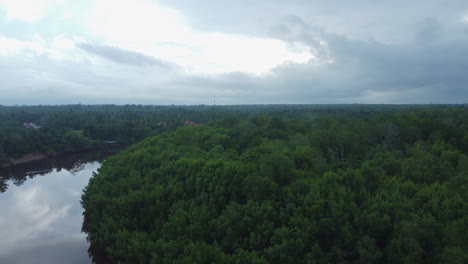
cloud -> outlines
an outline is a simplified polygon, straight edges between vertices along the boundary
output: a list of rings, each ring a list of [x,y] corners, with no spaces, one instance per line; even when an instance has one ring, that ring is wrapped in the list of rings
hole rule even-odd
[[[275,38],[259,37],[237,34],[228,34],[220,32],[199,32],[188,25],[183,16],[173,9],[162,6],[156,3],[139,0],[127,1],[116,1],[100,0],[95,2],[92,12],[87,16],[87,25],[90,31],[95,35],[103,38],[113,46],[169,61],[182,67],[188,72],[208,74],[215,74],[239,71],[262,74],[285,62],[306,63],[315,56],[306,47],[300,43],[287,44],[283,41]],[[111,7],[112,12],[108,12]]]
[[[275,35],[283,40],[301,41],[316,50],[315,46],[324,46],[324,52],[319,52],[318,60],[325,63],[310,62],[306,64],[289,63],[281,65],[272,70],[273,74],[266,77],[253,76],[243,73],[233,73],[207,78],[191,78],[175,81],[175,86],[204,87],[205,91],[216,93],[219,103],[286,103],[429,103],[433,102],[446,103],[466,103],[468,99],[466,87],[468,77],[465,73],[468,63],[464,58],[468,57],[468,48],[464,39],[460,38],[453,40],[434,40],[435,33],[431,30],[443,31],[435,20],[425,20],[421,21],[423,31],[415,31],[416,36],[413,41],[402,43],[383,43],[371,40],[366,41],[353,39],[340,35],[329,33],[308,25],[299,17],[283,19],[284,24],[274,28]]]
[[[0,55],[10,55],[16,53],[18,53],[25,50],[31,52],[39,53],[44,52],[45,49],[43,45],[43,40],[39,39],[41,38],[36,38],[32,41],[27,41],[9,38],[0,35]]]
[[[163,67],[164,68],[168,68],[169,64],[155,58],[136,52],[123,49],[116,47],[104,45],[87,43],[80,43],[75,46],[81,49],[109,60],[114,62],[139,66],[147,65]]]
[[[6,10],[8,17],[28,22],[34,22],[40,19],[45,16],[49,9],[51,7],[59,3],[63,3],[65,0],[0,0],[0,5]]]
[[[6,31],[0,37],[0,73],[2,80],[0,103],[135,103],[188,104],[211,103],[214,95],[219,103],[421,103],[458,103],[468,101],[466,87],[468,80],[464,71],[468,66],[464,58],[468,57],[467,45],[468,23],[466,19],[466,4],[464,0],[454,0],[449,4],[435,0],[419,1],[409,2],[402,0],[377,5],[369,0],[361,0],[348,4],[334,0],[319,3],[303,0],[289,2],[260,0],[243,3],[227,0],[209,0],[198,2],[185,0],[133,1],[96,0],[77,7],[84,15],[80,17],[75,12],[73,17],[57,26],[52,20],[63,18],[63,12],[50,12],[30,31],[20,31],[19,23],[6,23],[19,29]],[[68,2],[63,4],[67,10]]]
[[[415,40],[417,41],[429,43],[437,42],[439,40],[444,40],[443,36],[443,28],[441,24],[437,18],[433,17],[428,17],[417,23],[416,29]]]
[[[414,27],[417,22],[429,16],[435,16],[448,25],[460,19],[460,10],[466,10],[467,6],[466,0],[452,0],[448,5],[446,1],[434,0],[420,0],[412,1],[398,0],[382,2],[378,4],[371,0],[357,0],[350,3],[345,3],[341,0],[315,1],[305,0],[284,1],[278,0],[261,0],[240,2],[229,0],[206,0],[202,1],[180,0],[160,0],[161,5],[173,8],[183,13],[186,21],[203,31],[212,31],[259,36],[268,35],[265,29],[277,23],[279,19],[291,15],[300,17],[307,23],[324,29],[330,32],[354,39],[367,40],[371,38],[383,43],[392,43],[410,40],[414,35]]]
[[[468,24],[468,14],[464,15],[461,19],[461,22],[464,23]]]
[[[463,30],[466,36],[468,36],[468,13],[467,13],[460,19],[460,23],[461,22],[463,26]]]

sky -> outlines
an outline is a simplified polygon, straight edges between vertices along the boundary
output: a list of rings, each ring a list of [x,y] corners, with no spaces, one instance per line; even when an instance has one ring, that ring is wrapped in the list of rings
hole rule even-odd
[[[213,104],[216,97],[216,104],[280,104],[371,103],[423,104],[430,103],[468,103],[468,0],[402,0],[384,1],[362,0],[349,1],[275,0],[151,0],[0,0],[0,105],[58,104]]]

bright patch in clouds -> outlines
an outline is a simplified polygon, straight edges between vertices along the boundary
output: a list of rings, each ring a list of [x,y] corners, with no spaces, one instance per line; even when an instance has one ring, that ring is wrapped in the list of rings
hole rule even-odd
[[[107,44],[142,53],[171,62],[183,67],[186,71],[194,73],[222,73],[239,71],[257,74],[265,73],[278,65],[289,62],[298,63],[306,63],[310,60],[315,58],[305,44],[297,43],[292,46],[280,40],[268,38],[252,37],[214,32],[210,33],[198,32],[187,25],[182,15],[174,10],[141,0],[129,1],[117,1],[101,0],[96,1],[92,11],[87,18],[87,27],[95,36],[103,39]]]
[[[291,47],[281,40],[262,38],[257,38],[217,33],[195,35],[191,42],[192,48],[198,51],[185,58],[181,58],[179,63],[188,67],[193,67],[194,71],[221,73],[239,71],[259,74],[267,72],[271,69],[283,63],[291,62],[300,63],[307,63],[310,59],[315,58],[309,53],[309,48],[305,45],[298,43]]]
[[[468,24],[468,14],[466,14],[463,18],[462,16],[461,22],[466,23]]]
[[[39,54],[44,52],[45,51],[44,42],[42,39],[36,36],[33,41],[25,41],[14,39],[4,37],[0,35],[0,55],[12,55],[18,53],[22,51],[32,52],[36,54]]]
[[[45,16],[50,6],[58,3],[62,3],[65,1],[63,0],[6,0],[0,0],[0,6],[5,7],[8,17],[25,21],[29,22],[33,22]]]
[[[53,58],[57,59],[61,59],[74,57],[74,53],[69,51],[74,48],[75,45],[73,40],[60,36],[56,37],[49,42],[45,41],[44,39],[36,35],[31,41],[26,41],[9,38],[4,37],[0,35],[0,55],[6,56],[11,55],[26,54],[36,56],[45,54]]]

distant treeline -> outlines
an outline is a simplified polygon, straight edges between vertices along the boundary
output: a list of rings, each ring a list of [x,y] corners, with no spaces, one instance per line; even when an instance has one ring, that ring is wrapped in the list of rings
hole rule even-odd
[[[272,114],[288,119],[303,117],[311,118],[319,116],[339,116],[351,119],[365,119],[383,113],[404,113],[410,111],[421,111],[428,114],[435,113],[443,114],[449,118],[453,118],[457,115],[466,115],[468,107],[464,106],[433,106],[409,105],[405,106],[393,105],[249,105],[227,106],[174,106],[116,105],[62,105],[58,106],[0,106],[0,162],[30,153],[38,153],[52,154],[58,152],[76,151],[102,147],[105,141],[113,141],[125,145],[134,143],[144,138],[172,130],[189,120],[198,123],[203,123],[220,119],[230,115],[245,118],[263,114],[268,115]]]
[[[106,160],[84,191],[82,198],[85,220],[83,227],[93,247],[102,250],[115,263],[278,263],[468,263],[468,113],[466,107],[440,106],[271,106],[166,108],[176,112],[194,113],[191,119],[204,124],[197,127],[189,125],[149,138]],[[202,108],[213,114],[213,118],[235,113],[217,121],[196,118]]]

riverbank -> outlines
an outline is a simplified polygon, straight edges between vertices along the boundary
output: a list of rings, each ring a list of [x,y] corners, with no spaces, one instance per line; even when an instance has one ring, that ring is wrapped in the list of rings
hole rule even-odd
[[[130,145],[127,144],[104,144],[99,147],[90,149],[79,150],[75,151],[65,151],[55,152],[54,154],[36,153],[30,153],[22,156],[18,158],[13,158],[0,164],[0,168],[7,168],[22,164],[26,164],[32,162],[50,158],[57,157],[64,155],[92,151],[97,151],[104,150],[113,151],[124,148]]]
[[[19,158],[11,159],[8,161],[1,164],[0,163],[0,167],[4,168],[21,164],[28,163],[34,161],[45,159],[50,157],[51,156],[41,153],[30,153]]]

